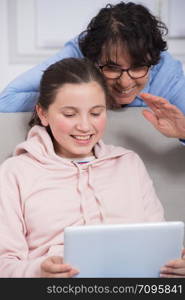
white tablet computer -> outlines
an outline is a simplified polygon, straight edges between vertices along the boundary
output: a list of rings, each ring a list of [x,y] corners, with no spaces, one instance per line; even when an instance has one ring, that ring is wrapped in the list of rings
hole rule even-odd
[[[81,272],[75,277],[91,278],[98,277],[107,277],[111,278],[116,277],[147,277],[159,277],[161,267],[167,262],[172,259],[176,259],[181,257],[181,251],[183,247],[184,231],[184,223],[180,221],[175,222],[141,223],[134,224],[112,225],[100,225],[67,227],[64,232],[64,261],[76,268]]]

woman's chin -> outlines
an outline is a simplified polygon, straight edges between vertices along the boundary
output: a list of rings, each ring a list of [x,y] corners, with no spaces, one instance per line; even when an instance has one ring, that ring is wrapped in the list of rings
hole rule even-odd
[[[133,102],[136,96],[137,96],[135,91],[133,91],[127,94],[128,93],[119,93],[115,91],[113,92],[112,90],[111,96],[112,95],[113,100],[114,98],[114,102],[115,102],[119,105],[124,105],[129,104]]]
[[[135,96],[133,97],[134,96],[130,97],[132,96],[127,96],[123,95],[125,96],[118,96],[114,97],[114,99],[118,105],[125,105],[129,104],[133,102],[135,98]]]

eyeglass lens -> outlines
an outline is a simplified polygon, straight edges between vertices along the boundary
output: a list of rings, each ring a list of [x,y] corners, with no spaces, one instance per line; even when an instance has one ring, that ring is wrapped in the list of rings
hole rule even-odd
[[[131,78],[135,79],[143,77],[147,74],[149,67],[147,66],[143,66],[135,67],[128,69],[122,69],[119,67],[117,66],[105,65],[101,67],[101,69],[103,73],[106,78],[113,79],[120,78],[124,72],[128,72],[127,73]]]

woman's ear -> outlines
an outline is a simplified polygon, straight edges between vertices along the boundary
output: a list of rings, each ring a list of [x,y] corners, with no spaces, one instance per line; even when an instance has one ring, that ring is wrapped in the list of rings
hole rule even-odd
[[[40,120],[42,125],[46,127],[50,124],[48,124],[47,111],[42,108],[38,103],[36,106],[36,111],[38,116]]]

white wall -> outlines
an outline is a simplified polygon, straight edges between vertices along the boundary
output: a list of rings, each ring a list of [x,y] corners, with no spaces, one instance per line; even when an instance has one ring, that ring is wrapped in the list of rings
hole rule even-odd
[[[10,54],[16,45],[14,39],[14,45],[12,42],[10,43],[10,31],[8,27],[8,21],[11,16],[9,10],[8,12],[8,7],[9,3],[16,3],[21,4],[25,6],[30,4],[35,2],[33,0],[25,0],[21,2],[23,0],[0,0],[0,91],[13,79],[18,75],[45,59],[47,57],[51,55],[51,53],[55,53],[56,49],[51,51],[44,49],[44,55],[38,54],[38,55],[34,53],[34,59],[30,59],[30,57],[25,55],[23,59],[16,60],[12,61]],[[83,7],[81,8],[84,12],[83,1],[87,4],[91,5],[97,9],[97,5],[104,6],[100,3],[106,3],[110,1],[106,0],[93,0],[95,1],[87,0],[78,0],[78,5]],[[26,22],[25,30],[32,31],[34,30],[30,28],[34,24],[30,24],[31,20],[34,22],[33,18],[30,17],[30,21]],[[149,4],[150,8],[154,9],[155,0],[151,0],[146,2]],[[26,40],[25,37],[22,44],[27,44],[29,49],[30,37],[29,35]],[[63,5],[68,3],[62,0]],[[76,1],[72,4],[76,3],[77,0],[67,0],[69,1]],[[120,1],[113,0],[109,2],[118,2]],[[21,36],[18,35],[17,38],[21,39]],[[69,22],[74,22],[71,18]],[[65,26],[65,31],[69,27]],[[142,2],[145,4],[146,0]],[[69,34],[71,32],[69,29]],[[184,68],[185,70],[185,63]]]
[[[32,67],[32,64],[10,64],[9,59],[8,35],[7,16],[7,0],[0,0],[0,90],[1,90],[13,79],[19,74],[20,74],[25,71],[31,67]]]

